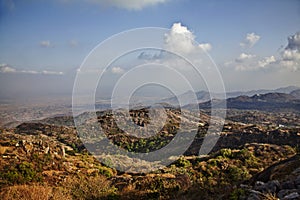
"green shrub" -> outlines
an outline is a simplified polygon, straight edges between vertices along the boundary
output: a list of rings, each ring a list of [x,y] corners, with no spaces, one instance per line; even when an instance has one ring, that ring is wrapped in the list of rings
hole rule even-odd
[[[245,179],[249,178],[249,174],[248,170],[244,167],[239,167],[232,165],[230,167],[229,165],[228,171],[228,175],[230,179],[234,182],[237,182],[247,180]]]
[[[252,168],[250,167],[254,168],[253,167],[257,168],[259,165],[258,160],[252,152],[251,152],[247,149],[242,149],[242,150],[238,152],[237,156],[241,161],[245,162],[245,164],[246,166]]]
[[[174,164],[178,167],[190,167],[191,165],[190,161],[186,160],[184,157],[180,157]]]
[[[152,181],[150,185],[149,189],[153,191],[162,191],[164,188],[164,183],[162,179],[160,178],[157,179]]]
[[[26,162],[24,162],[19,164],[10,166],[5,169],[3,174],[2,172],[1,174],[1,178],[5,180],[10,184],[22,184],[34,181],[40,181],[42,180],[42,176],[35,170],[33,164]]]
[[[233,158],[233,154],[231,149],[221,149],[220,151],[220,155],[224,158]]]
[[[237,156],[238,158],[243,160],[248,159],[254,156],[248,149],[245,148],[241,150],[237,153]]]
[[[241,198],[239,197],[244,197],[246,195],[246,191],[243,189],[240,188],[233,190],[234,191],[230,194],[229,199],[232,200],[238,200]]]
[[[218,159],[210,159],[208,162],[209,165],[212,166],[218,166],[219,161],[220,162]]]
[[[113,176],[114,174],[113,170],[110,168],[103,166],[102,166],[98,168],[99,172],[99,174],[101,174],[109,178]]]

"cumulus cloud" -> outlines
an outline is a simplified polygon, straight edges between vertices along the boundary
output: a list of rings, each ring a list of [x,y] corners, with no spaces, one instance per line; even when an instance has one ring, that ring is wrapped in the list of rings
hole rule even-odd
[[[189,53],[195,50],[196,45],[192,42],[195,38],[194,34],[184,26],[181,25],[181,23],[174,23],[169,33],[165,34],[165,41],[166,47],[168,50],[177,52],[182,53]]]
[[[287,49],[295,50],[299,50],[300,48],[300,32],[297,32],[297,33],[293,35],[288,37],[288,44],[286,48]]]
[[[171,28],[164,36],[164,44],[163,48],[166,50],[155,51],[151,50],[152,51],[145,51],[140,53],[137,57],[137,58],[141,60],[154,61],[164,61],[169,62],[171,58],[172,60],[174,59],[174,55],[170,55],[173,53],[177,53],[177,54],[186,56],[187,55],[191,55],[199,60],[199,53],[203,53],[205,51],[209,51],[212,49],[212,45],[209,43],[204,43],[198,44],[195,40],[195,36],[191,30],[190,30],[185,26],[184,26],[180,23],[174,23]],[[171,54],[169,52],[168,54],[169,50]]]
[[[282,58],[281,62],[280,62],[283,66],[293,70],[299,70],[300,68],[300,32],[297,32],[297,33],[293,35],[288,37],[288,44],[281,54]]]
[[[43,40],[45,41],[40,41],[39,45],[42,47],[50,47],[51,45],[50,41],[48,40]]]
[[[122,68],[118,67],[113,67],[111,70],[112,73],[116,74],[120,74],[124,73],[124,70]]]
[[[256,71],[262,69],[268,69],[276,67],[278,67],[277,62],[278,64],[278,62],[274,56],[263,57],[263,58],[253,54],[241,53],[234,61],[230,61],[225,63],[224,66],[231,67],[238,71]]]
[[[0,73],[10,73],[27,74],[37,74],[54,75],[61,75],[65,74],[63,72],[51,71],[43,70],[45,71],[28,70],[19,70],[7,64],[0,64]]]
[[[245,71],[245,70],[250,71],[262,69],[276,69],[281,71],[285,69],[293,71],[297,71],[300,70],[300,32],[295,33],[295,34],[288,37],[288,43],[285,48],[281,51],[280,56],[276,58],[276,57],[272,55],[265,57],[261,57],[250,54],[244,53],[240,54],[234,61],[225,62],[224,66],[230,67],[234,67],[236,70],[240,70]],[[252,42],[256,41],[260,37],[255,38],[253,35],[249,34],[248,40],[251,41],[250,38],[252,38]],[[248,44],[250,45],[250,41]]]
[[[10,66],[6,64],[0,64],[0,72],[3,73],[12,73],[16,72],[16,69],[15,69]]]
[[[246,60],[256,57],[256,55],[249,54],[245,53],[241,53],[238,58],[235,59],[236,62],[241,63],[245,61]]]
[[[258,41],[260,38],[260,36],[254,33],[248,33],[246,36],[245,41],[241,43],[240,42],[240,46],[245,47],[250,47],[250,48],[254,46]]]
[[[257,70],[256,56],[251,54],[241,53],[238,58],[235,59],[235,63],[234,61],[233,64],[235,68],[235,70],[240,71],[248,71]]]
[[[270,57],[266,57],[263,59],[258,61],[258,66],[263,68],[271,64],[276,62],[276,60],[274,56],[268,56]]]
[[[146,7],[152,6],[163,3],[167,2],[169,0],[86,0],[87,2],[99,4],[102,6],[109,6],[116,7],[129,10],[141,10]]]
[[[206,51],[210,51],[212,48],[211,44],[209,43],[202,43],[204,44],[199,44],[199,47]]]
[[[195,50],[201,50],[199,49],[205,50],[209,50],[213,47],[208,43],[201,44],[199,45],[195,44],[195,35],[188,28],[184,26],[180,23],[174,23],[171,28],[170,32],[166,33],[165,36],[165,48],[168,50],[173,51],[177,53],[180,53],[187,54],[195,52]]]

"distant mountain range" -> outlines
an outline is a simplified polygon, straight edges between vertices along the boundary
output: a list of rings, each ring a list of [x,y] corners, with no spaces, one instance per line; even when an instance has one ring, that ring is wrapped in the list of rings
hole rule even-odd
[[[194,103],[196,103],[192,101],[194,97],[195,94],[199,103],[201,103],[209,101],[212,99],[222,99],[223,96],[224,98],[224,94],[218,93],[211,93],[207,91],[199,91],[195,93],[191,91],[188,91],[176,97],[173,97],[161,100],[164,102],[171,104],[178,104],[178,99],[180,99],[182,104],[185,105]],[[296,97],[300,97],[300,87],[294,86],[287,86],[289,87],[284,87],[272,90],[264,89],[257,90],[245,91],[227,92],[226,94],[226,98],[232,98],[240,96],[246,96],[250,97],[257,94],[277,93],[281,93],[290,94]]]
[[[207,91],[199,91],[195,93],[191,91],[188,91],[180,95],[169,98],[163,99],[157,102],[157,100],[153,101],[144,101],[140,104],[134,104],[133,107],[150,106],[153,102],[163,104],[168,105],[172,107],[180,107],[186,109],[195,109],[198,107],[201,109],[210,109],[213,102],[214,108],[224,108],[224,105],[227,105],[227,108],[234,109],[256,110],[271,111],[300,111],[300,87],[294,86],[289,86],[271,90],[263,89],[257,90],[245,91],[227,92],[225,97],[223,93],[211,93]]]
[[[272,111],[300,111],[300,88],[289,93],[283,93],[275,92],[263,94],[256,94],[252,96],[240,95],[242,96],[233,97],[226,100],[215,99],[206,102],[200,103],[198,105],[200,109],[207,109],[211,108],[212,102],[215,108],[223,108],[224,102],[225,100],[228,108],[233,109],[255,110]],[[190,104],[183,107],[189,109],[195,109],[197,105],[193,104]]]

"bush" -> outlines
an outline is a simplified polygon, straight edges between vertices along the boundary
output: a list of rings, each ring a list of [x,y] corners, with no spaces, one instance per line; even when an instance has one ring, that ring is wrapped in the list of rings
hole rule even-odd
[[[236,182],[243,181],[247,179],[248,177],[249,179],[249,173],[247,169],[243,167],[242,168],[232,165],[233,166],[229,166],[228,171],[229,179],[230,177],[231,181]]]
[[[218,159],[210,159],[208,162],[209,165],[212,166],[218,166],[218,165],[220,162],[220,160]]]
[[[8,166],[1,175],[1,178],[7,181],[9,185],[10,184],[22,184],[34,181],[40,181],[42,180],[42,176],[35,170],[33,165],[32,164],[25,161],[21,163],[16,165]]]
[[[240,198],[245,196],[246,195],[246,191],[243,189],[239,188],[234,190],[233,191],[230,195],[229,198],[231,200],[239,200]]]
[[[74,177],[72,178],[67,181],[66,186],[68,188],[73,199],[84,200],[88,200],[107,199],[116,199],[117,197],[116,192],[116,188],[112,186],[111,185],[110,181],[107,180],[105,176],[99,175],[98,176],[92,177],[80,177],[82,176]]]
[[[232,149],[221,149],[220,151],[220,155],[224,158],[233,158],[233,154],[231,150]]]
[[[103,166],[101,166],[97,169],[99,170],[99,174],[101,174],[107,177],[108,178],[112,177],[115,173],[114,174],[113,169]]]
[[[178,167],[190,167],[191,165],[190,161],[187,160],[183,157],[179,158],[174,164]]]
[[[243,149],[238,153],[237,157],[242,161],[246,163],[244,164],[248,167],[253,167],[257,168],[259,166],[258,161],[258,159],[253,155],[255,154],[251,153],[248,149]]]

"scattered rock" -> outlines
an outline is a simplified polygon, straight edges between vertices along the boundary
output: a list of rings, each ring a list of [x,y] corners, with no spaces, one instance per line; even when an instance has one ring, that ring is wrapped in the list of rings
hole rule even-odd
[[[247,199],[248,200],[261,200],[262,193],[258,191],[254,190],[249,190],[250,193]]]
[[[266,183],[260,182],[262,181],[257,181],[254,187],[254,191],[255,190],[265,193],[275,193],[279,190],[280,186],[280,184],[278,180],[273,180],[271,181],[270,181]]]
[[[283,200],[296,200],[300,199],[300,194],[299,196],[298,192],[294,192],[284,197]]]
[[[286,189],[282,189],[284,190],[280,190],[277,194],[277,196],[281,199],[290,194],[294,192],[297,192],[297,190],[293,189],[292,190]]]

